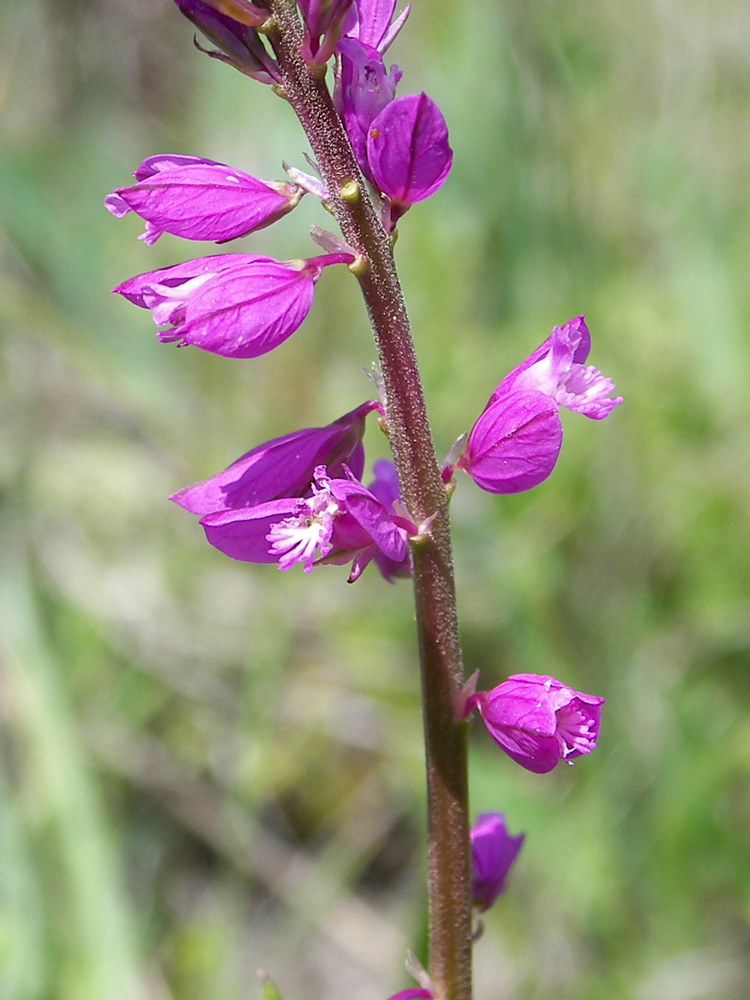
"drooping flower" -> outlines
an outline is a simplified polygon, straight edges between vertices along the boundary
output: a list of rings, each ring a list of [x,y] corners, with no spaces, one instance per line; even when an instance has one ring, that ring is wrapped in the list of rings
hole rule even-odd
[[[467,699],[467,710],[477,707],[492,737],[513,760],[534,773],[548,773],[562,760],[571,763],[574,759],[595,749],[598,736],[603,698],[576,691],[549,675],[517,674],[488,692],[479,692]]]
[[[173,154],[164,154],[147,158],[135,172],[137,185],[118,189],[104,200],[107,209],[119,219],[133,210],[146,221],[146,231],[140,238],[150,246],[165,232],[187,239],[225,242],[272,224],[295,207],[304,192],[300,186],[287,182],[262,181],[226,165],[203,158]]]
[[[507,830],[503,813],[488,813],[478,816],[477,822],[470,831],[472,864],[472,888],[474,904],[484,913],[504,890],[507,876],[516,859],[525,838],[524,834],[514,837],[510,836]]]
[[[429,197],[439,189],[448,177],[452,163],[452,150],[449,144],[447,127],[440,109],[425,93],[397,98],[387,104],[370,125],[367,138],[367,157],[374,181],[388,200],[390,229],[410,206]]]
[[[267,51],[256,30],[268,17],[268,11],[256,6],[248,0],[174,0],[182,14],[189,19],[220,51],[203,49],[196,41],[196,46],[209,56],[226,63],[262,83],[273,84],[282,81],[277,62]]]
[[[582,315],[559,327],[555,327],[551,335],[539,348],[500,383],[471,431],[466,448],[456,465],[468,473],[480,487],[491,493],[508,494],[528,490],[544,481],[552,472],[562,444],[562,425],[559,418],[560,405],[595,420],[605,419],[621,401],[622,397],[612,397],[614,383],[593,366],[586,365],[591,343],[590,334]]]
[[[345,467],[359,480],[364,467],[364,450],[362,442],[367,414],[382,407],[378,402],[368,401],[325,427],[308,428],[271,440],[251,450],[219,474],[175,493],[169,498],[192,513],[202,515],[253,506],[288,497],[299,498],[311,495],[314,470],[319,466],[324,465],[332,478],[343,477]],[[371,487],[372,492],[387,506],[386,501]]]
[[[320,466],[315,471],[310,496],[277,499],[250,507],[224,510],[203,517],[200,522],[210,543],[233,559],[259,563],[278,563],[280,569],[289,569],[301,562],[307,572],[320,563],[338,564],[353,563],[348,582],[354,582],[379,549],[392,562],[401,563],[407,551],[409,534],[416,532],[416,527],[407,520],[389,512],[381,502],[360,483],[350,478],[329,478],[324,467]]]
[[[210,256],[139,275],[117,286],[114,291],[140,307],[151,309],[156,325],[164,328],[156,333],[161,342],[178,342],[182,345],[189,344],[226,357],[253,358],[273,350],[295,332],[307,315],[312,303],[314,286],[325,267],[339,263],[352,263],[354,256],[335,252],[306,260],[280,261],[265,256],[236,254]]]

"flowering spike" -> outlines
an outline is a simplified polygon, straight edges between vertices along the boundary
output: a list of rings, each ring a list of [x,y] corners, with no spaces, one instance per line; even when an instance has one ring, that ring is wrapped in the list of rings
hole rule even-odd
[[[560,405],[596,420],[604,419],[622,401],[622,397],[611,397],[615,384],[592,366],[585,365],[590,349],[590,334],[582,315],[561,327],[555,327],[551,336],[500,383],[471,431],[466,449],[455,465],[470,474],[480,487],[492,493],[507,494],[528,490],[545,480],[552,472],[562,444],[562,426],[559,416]]]
[[[574,759],[595,749],[599,730],[603,698],[578,692],[550,676],[518,673],[489,692],[481,692],[468,699],[467,708],[477,707],[492,737],[511,758],[531,772],[544,773],[552,770],[562,759],[571,764]]]
[[[503,814],[497,813],[487,813],[478,816],[477,822],[470,831],[472,854],[472,883],[473,899],[480,912],[486,911],[504,890],[508,874],[516,859],[525,838],[523,834],[512,838],[507,831]]]
[[[276,221],[296,206],[304,192],[300,186],[286,182],[263,181],[221,163],[196,157],[165,155],[149,157],[134,173],[139,182],[134,186],[118,189],[105,200],[106,207],[114,215],[120,218],[132,210],[146,220],[147,230],[140,238],[151,245],[165,232],[188,239],[224,242],[263,228]]]
[[[352,263],[352,254],[326,254],[304,261],[281,261],[256,255],[221,255],[203,258],[136,276],[112,290],[135,304],[152,310],[156,325],[167,327],[156,334],[162,342],[179,341],[181,345],[189,344],[226,357],[253,358],[273,350],[295,332],[307,315],[312,303],[314,287],[324,267],[339,263]]]
[[[437,106],[425,93],[398,98],[387,104],[370,125],[367,138],[367,158],[375,182],[390,202],[390,229],[411,205],[425,199],[437,191],[447,178],[452,164],[452,151],[448,141],[448,132],[444,117]]]

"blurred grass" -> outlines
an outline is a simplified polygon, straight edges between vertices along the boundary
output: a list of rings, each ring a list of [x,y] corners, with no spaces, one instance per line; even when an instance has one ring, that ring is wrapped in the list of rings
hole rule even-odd
[[[260,440],[337,417],[369,394],[360,370],[374,359],[356,289],[345,275],[325,274],[305,328],[270,357],[243,364],[156,344],[150,318],[107,294],[123,277],[197,254],[168,237],[147,251],[135,220],[114,221],[101,201],[149,153],[193,151],[274,178],[283,159],[301,164],[305,141],[272,94],[195,53],[190,30],[168,3],[32,0],[1,6],[0,486],[3,503],[0,620],[0,1000],[225,1000],[258,995],[256,968],[267,968],[286,998],[378,1000],[405,983],[401,956],[422,935],[422,759],[410,592],[366,576],[351,589],[334,569],[308,577],[230,563],[205,545],[194,522],[164,500],[175,488],[213,473]],[[750,532],[749,365],[750,10],[745,3],[481,2],[461,7],[419,3],[392,54],[404,70],[403,92],[426,89],[445,109],[457,158],[445,190],[405,218],[397,250],[440,451],[471,424],[496,382],[559,323],[585,310],[594,336],[593,363],[615,378],[627,402],[602,426],[565,414],[565,447],[553,478],[530,495],[495,499],[461,481],[454,503],[456,565],[467,666],[491,685],[513,671],[549,672],[608,698],[601,746],[591,759],[542,779],[513,768],[479,729],[473,734],[472,793],[474,811],[500,809],[528,837],[508,894],[488,917],[477,951],[477,998],[747,1000],[750,977]],[[322,217],[306,202],[293,217],[244,244],[289,258],[311,251],[304,228]]]

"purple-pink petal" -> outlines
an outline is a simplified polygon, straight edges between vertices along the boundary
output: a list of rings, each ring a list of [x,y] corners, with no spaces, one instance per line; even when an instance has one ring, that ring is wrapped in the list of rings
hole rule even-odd
[[[558,457],[562,443],[562,427],[556,402],[539,391],[511,391],[492,399],[472,430],[466,447],[457,465],[469,474],[482,489],[495,494],[512,494],[530,489],[542,482],[551,474]]]
[[[388,511],[381,502],[360,483],[346,479],[332,479],[329,484],[330,492],[344,507],[347,513],[383,553],[387,558],[397,562],[403,560],[408,551],[408,543],[405,531],[394,524]],[[349,548],[361,548],[350,540]]]
[[[401,73],[397,66],[386,68],[382,55],[377,49],[354,38],[345,38],[339,42],[340,60],[334,92],[334,104],[343,121],[358,162],[365,175],[371,180],[372,176],[367,157],[367,133],[372,122],[387,104],[393,101]]]
[[[200,0],[175,0],[179,9],[220,51],[205,50],[196,42],[196,46],[211,57],[227,63],[249,76],[264,83],[271,84],[280,81],[281,77],[278,66],[259,39],[255,27],[267,19],[267,12],[255,7],[250,3],[226,2],[207,3]],[[219,7],[232,11],[231,15],[224,13]]]
[[[566,408],[597,420],[604,418],[623,401],[621,397],[611,397],[615,384],[594,367],[585,365],[591,346],[590,333],[583,316],[578,316],[561,327],[555,327],[552,334],[537,350],[502,381],[493,395],[493,399],[511,390],[535,390],[544,393]]]
[[[197,277],[219,273],[236,261],[239,255],[231,254],[222,254],[192,260],[141,274],[129,279],[112,289],[113,293],[119,294],[132,303],[142,308],[151,308],[146,299],[153,300],[154,296],[152,291],[155,287],[168,288],[177,288]],[[243,261],[271,261],[272,258],[255,255],[243,255]]]
[[[386,105],[370,125],[367,141],[367,156],[375,183],[393,204],[397,215],[402,214],[409,206],[430,196],[443,184],[450,172],[452,157],[445,120],[439,108],[425,93],[398,98]]]
[[[376,478],[368,485],[369,491],[380,501],[389,513],[394,513],[394,504],[401,505],[400,487],[395,467],[392,461],[385,459],[379,459],[374,463],[373,470]],[[389,559],[380,549],[375,553],[374,559],[383,577],[389,582],[395,582],[395,578],[402,578],[411,576],[411,557],[408,549],[400,560]],[[417,534],[417,525],[401,525],[411,534]],[[400,516],[396,509],[396,519]]]
[[[284,498],[249,508],[223,511],[205,516],[200,521],[210,544],[232,558],[241,561],[265,564],[277,562],[279,558],[271,552],[267,538],[272,526],[295,514],[298,510],[299,502],[296,498]]]

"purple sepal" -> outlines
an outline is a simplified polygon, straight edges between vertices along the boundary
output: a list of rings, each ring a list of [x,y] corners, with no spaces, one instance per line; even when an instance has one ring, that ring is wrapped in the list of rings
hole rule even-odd
[[[477,421],[469,436],[467,447],[456,464],[469,474],[482,489],[495,494],[511,494],[531,489],[545,480],[552,472],[560,451],[563,433],[557,403],[539,391],[511,391],[493,399]]]
[[[324,65],[333,54],[340,36],[344,21],[352,5],[353,0],[298,0],[298,5],[302,14],[305,29],[302,53],[304,59],[311,65]]]
[[[273,526],[298,512],[300,501],[296,498],[282,498],[249,508],[233,509],[222,511],[205,516],[200,521],[210,544],[232,558],[241,561],[263,564],[278,562],[278,555],[271,551],[267,537]]]
[[[272,440],[253,449],[216,476],[178,491],[169,498],[192,513],[202,515],[252,506],[285,497],[303,498],[310,493],[315,467],[325,465],[332,477],[343,477],[345,465],[357,479],[363,474],[364,452],[362,441],[367,413],[380,409],[380,403],[369,401],[325,427],[304,429]]]
[[[280,261],[262,256],[237,254],[207,257],[136,276],[112,290],[135,304],[152,310],[156,326],[165,327],[156,334],[162,342],[179,341],[181,345],[189,344],[226,357],[253,358],[273,350],[295,332],[307,315],[312,303],[314,286],[324,267],[337,263],[351,263],[354,258],[349,254],[329,254],[303,261]]]
[[[575,691],[549,675],[517,674],[487,693],[481,692],[468,699],[467,707],[477,707],[490,734],[510,757],[528,770],[537,773],[550,772],[562,759],[568,762],[595,749],[598,736],[603,698]]]
[[[516,859],[525,838],[524,834],[514,837],[510,836],[507,830],[503,813],[488,813],[478,816],[477,822],[470,830],[472,859],[472,887],[474,904],[484,913],[504,890],[508,874]]]
[[[295,207],[303,193],[299,186],[288,182],[263,181],[223,164],[194,157],[165,154],[148,158],[135,173],[138,185],[118,189],[105,200],[106,208],[119,218],[133,210],[147,222],[146,231],[140,238],[151,246],[164,232],[187,239],[222,242],[243,236],[272,224]]]
[[[367,138],[367,157],[374,181],[391,203],[390,215],[392,225],[413,204],[425,199],[437,191],[447,178],[452,165],[452,151],[448,141],[448,132],[444,117],[438,107],[425,93],[397,98],[387,104],[370,125]]]

